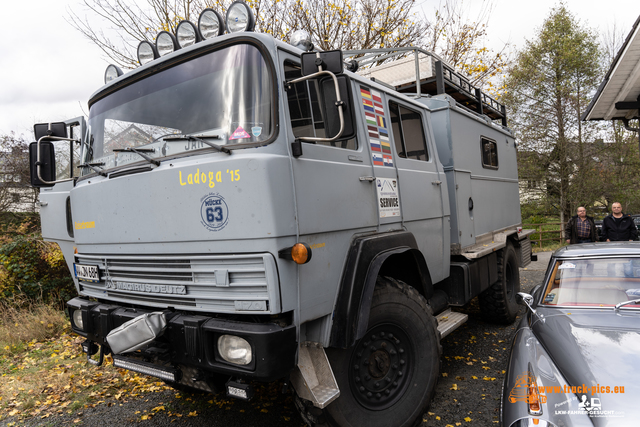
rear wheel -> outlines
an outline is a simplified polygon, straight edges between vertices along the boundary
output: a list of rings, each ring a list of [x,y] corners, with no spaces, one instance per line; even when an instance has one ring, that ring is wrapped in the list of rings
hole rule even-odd
[[[350,349],[327,349],[327,354],[340,389],[340,397],[323,410],[311,407],[308,402],[297,401],[303,417],[311,425],[386,427],[391,426],[412,426],[421,421],[434,392],[439,373],[441,348],[435,319],[427,302],[417,291],[404,283],[390,278],[379,277],[371,306],[368,329],[363,337]]]
[[[504,249],[498,253],[498,278],[497,282],[484,291],[479,297],[481,310],[485,319],[494,322],[504,324],[512,324],[518,314],[519,308],[516,299],[516,294],[520,291],[519,270],[519,266],[515,249],[511,243],[507,243]]]

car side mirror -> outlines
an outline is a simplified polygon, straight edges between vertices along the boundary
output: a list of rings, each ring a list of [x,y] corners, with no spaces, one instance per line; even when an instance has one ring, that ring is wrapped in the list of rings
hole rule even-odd
[[[40,143],[36,142],[32,142],[29,146],[30,170],[30,182],[33,187],[51,187],[55,185],[56,177],[55,151],[53,143],[49,141],[41,141]],[[38,146],[40,152],[38,154]]]
[[[325,124],[326,135],[330,138],[334,137],[339,134],[340,128],[339,105],[336,97],[336,93],[333,78],[325,78],[320,81],[321,92],[324,100],[323,104],[324,108]],[[344,124],[344,127],[340,139],[349,139],[354,136],[354,131],[352,112],[352,100],[348,76],[344,75],[335,76],[338,82],[338,89],[341,98]]]
[[[339,74],[343,73],[343,55],[341,50],[332,50],[334,51],[314,52],[309,52],[301,54],[301,70],[302,76],[307,76],[318,72],[320,67],[325,71],[329,71],[335,74]]]

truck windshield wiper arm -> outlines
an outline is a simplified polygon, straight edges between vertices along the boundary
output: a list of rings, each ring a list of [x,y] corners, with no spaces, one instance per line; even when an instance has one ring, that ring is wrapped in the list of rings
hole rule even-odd
[[[640,303],[640,299],[634,299],[636,300],[631,300],[622,302],[615,305],[614,310],[618,310],[622,307],[626,305],[633,304],[638,304]]]
[[[103,176],[107,176],[108,175],[96,166],[103,166],[106,164],[103,162],[95,162],[93,163],[84,163],[77,166],[75,167],[80,168],[82,168],[87,167],[91,169],[99,175]]]
[[[205,144],[221,152],[224,152],[231,155],[231,150],[225,147],[194,136],[188,135],[176,135],[174,136],[168,136],[164,138],[165,141],[188,140],[200,142]],[[217,135],[213,135],[211,136],[207,136],[207,138],[222,139]]]
[[[111,151],[116,152],[131,152],[135,153],[139,155],[149,162],[157,166],[160,166],[160,161],[158,161],[143,153],[148,152],[155,152],[155,150],[153,149],[144,149],[142,148],[138,149],[131,147],[127,147],[129,148],[114,149]]]

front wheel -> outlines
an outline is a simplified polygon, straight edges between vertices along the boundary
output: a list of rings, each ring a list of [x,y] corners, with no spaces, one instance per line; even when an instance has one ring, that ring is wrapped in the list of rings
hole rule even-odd
[[[413,426],[421,421],[434,392],[439,373],[441,348],[435,319],[427,302],[417,291],[406,284],[391,278],[379,277],[374,292],[370,313],[368,329],[363,337],[351,348],[345,350],[337,349],[327,349],[327,354],[340,390],[339,398],[322,411],[316,410],[316,416],[302,418],[318,420],[315,425],[385,427]]]

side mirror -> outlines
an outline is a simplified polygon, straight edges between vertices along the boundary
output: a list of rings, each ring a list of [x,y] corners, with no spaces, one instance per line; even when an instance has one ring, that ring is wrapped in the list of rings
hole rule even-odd
[[[34,125],[34,132],[36,140],[37,141],[44,137],[48,137],[67,138],[67,126],[65,122],[56,122],[54,123],[43,123]]]
[[[336,93],[333,78],[325,78],[320,81],[320,88],[324,102],[323,101],[326,132],[327,137],[331,138],[339,134],[340,128],[339,107],[337,103]],[[355,130],[353,124],[352,100],[349,81],[347,75],[336,75],[343,111],[344,128],[340,140],[349,139],[354,136]]]
[[[323,71],[329,71],[335,74],[341,74],[343,71],[343,55],[341,50],[332,50],[334,51],[314,52],[309,52],[301,54],[301,70],[302,76],[307,76],[319,72],[318,67],[321,66]]]
[[[53,143],[48,141],[42,141],[40,144],[40,156],[38,156],[38,142],[32,142],[29,146],[30,170],[30,182],[33,187],[52,187],[56,179],[55,151]],[[40,174],[38,174],[38,165],[39,167]]]

